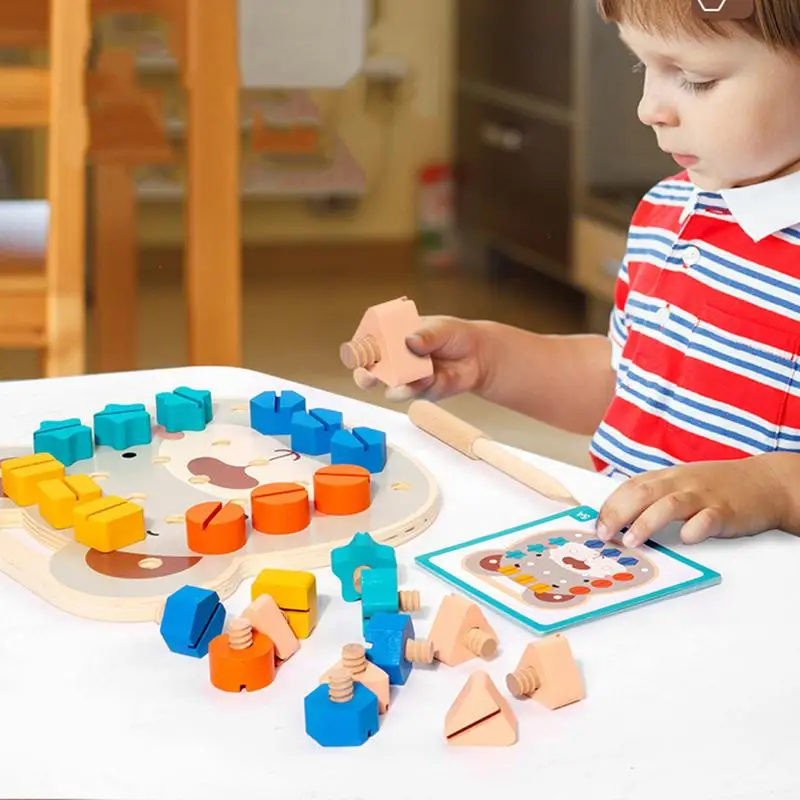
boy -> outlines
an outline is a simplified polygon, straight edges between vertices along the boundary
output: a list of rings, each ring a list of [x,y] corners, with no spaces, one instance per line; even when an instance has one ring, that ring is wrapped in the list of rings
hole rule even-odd
[[[597,0],[602,17],[617,24],[621,39],[634,54],[645,76],[638,117],[684,170],[656,185],[640,202],[630,226],[627,250],[618,278],[608,336],[542,336],[493,322],[434,317],[407,344],[413,351],[433,356],[434,378],[407,387],[402,399],[418,394],[434,401],[466,390],[565,430],[592,435],[591,455],[598,470],[627,478],[601,508],[597,532],[605,541],[629,525],[624,544],[636,547],[670,522],[681,521],[683,542],[752,534],[775,528],[800,534],[800,0],[755,0],[755,12],[748,20],[711,23],[693,16],[692,0]]]

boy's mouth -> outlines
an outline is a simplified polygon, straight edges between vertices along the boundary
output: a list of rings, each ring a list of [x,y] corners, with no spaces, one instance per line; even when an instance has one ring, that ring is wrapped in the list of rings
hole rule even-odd
[[[670,154],[677,164],[685,168],[689,168],[693,166],[698,162],[698,158],[692,155],[675,153],[670,153]]]

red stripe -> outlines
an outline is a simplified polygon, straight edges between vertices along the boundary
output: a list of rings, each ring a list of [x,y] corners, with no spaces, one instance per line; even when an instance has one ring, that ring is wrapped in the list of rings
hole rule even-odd
[[[698,326],[726,338],[735,347],[739,338],[745,348],[774,348],[788,358],[800,353],[800,325],[790,311],[784,313],[764,308],[759,297],[740,297],[707,284],[693,275],[691,263],[683,269],[667,269],[628,257],[628,282],[617,281],[614,298],[615,306],[622,311],[632,291],[657,305],[670,304],[698,320]],[[787,375],[784,386],[776,388],[737,373],[734,368],[710,364],[691,351],[692,330],[684,331],[690,341],[688,348],[670,347],[633,328],[629,330],[626,356],[645,371],[659,377],[672,388],[687,391],[756,416],[777,435],[781,426],[800,429],[800,397],[789,394],[793,378]],[[707,253],[720,253],[721,258],[730,257],[731,262],[747,261],[754,271],[770,271],[785,277],[787,285],[800,278],[800,245],[772,236],[754,243],[723,207],[716,216],[712,210],[696,213],[682,222],[683,207],[645,197],[636,209],[630,225],[678,236],[678,249],[694,243]],[[698,433],[689,432],[665,420],[662,414],[652,414],[617,396],[606,413],[605,424],[614,435],[662,452],[679,463],[742,458],[750,454],[734,445],[723,444]],[[653,188],[656,193],[669,191],[664,182],[689,183],[685,170]],[[602,458],[590,453],[595,468],[601,471],[608,466]],[[725,419],[721,416],[711,424],[726,428]],[[751,356],[743,350],[740,357],[746,363]],[[702,342],[713,349],[713,342],[703,336]],[[794,382],[800,385],[800,369]]]

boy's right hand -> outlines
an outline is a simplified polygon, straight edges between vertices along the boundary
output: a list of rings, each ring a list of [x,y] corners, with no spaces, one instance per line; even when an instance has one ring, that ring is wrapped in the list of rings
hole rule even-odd
[[[416,332],[406,339],[406,345],[414,354],[431,357],[434,369],[432,376],[386,391],[387,400],[400,402],[420,397],[433,401],[478,389],[487,381],[486,335],[484,325],[480,322],[445,316],[422,317],[421,325]],[[381,382],[362,367],[355,371],[354,377],[359,387],[367,389]]]

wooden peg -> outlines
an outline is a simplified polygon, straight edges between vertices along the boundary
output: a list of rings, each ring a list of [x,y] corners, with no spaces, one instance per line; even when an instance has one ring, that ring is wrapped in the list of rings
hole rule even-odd
[[[391,389],[429,376],[433,374],[433,365],[430,357],[423,357],[413,354],[404,341],[420,327],[421,322],[415,303],[405,296],[369,308],[365,313],[360,324],[351,340],[342,344],[340,348],[340,359],[347,368],[354,371],[354,378],[359,386],[365,386],[364,369]]]
[[[518,698],[532,697],[551,710],[585,699],[585,686],[578,666],[573,656],[568,640],[559,633],[528,645],[523,653],[516,670],[507,676],[506,683],[511,694]]]
[[[454,666],[474,658],[491,659],[498,649],[498,638],[479,607],[474,603],[459,595],[449,594],[444,598],[430,631],[429,639],[433,644],[435,656],[437,660],[450,666]]]

